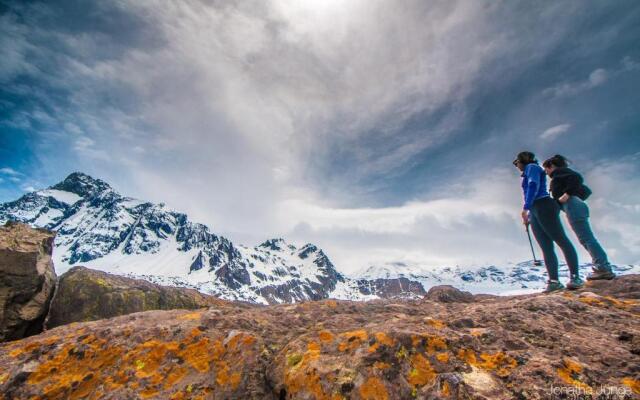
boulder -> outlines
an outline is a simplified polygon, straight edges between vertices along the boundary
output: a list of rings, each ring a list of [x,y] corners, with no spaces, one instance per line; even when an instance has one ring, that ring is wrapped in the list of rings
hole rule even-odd
[[[441,285],[430,288],[425,297],[427,299],[443,303],[454,303],[458,302],[465,303],[474,302],[474,296],[470,292],[462,291],[452,286],[448,285]]]
[[[628,275],[581,291],[488,298],[481,301],[446,303],[430,300],[377,300],[362,302],[327,300],[265,306],[229,302],[202,310],[153,310],[102,320],[61,326],[21,340],[0,344],[0,399],[351,399],[355,400],[456,399],[498,400],[574,398],[631,399],[640,397],[638,297],[626,289],[640,284],[640,275]]]
[[[148,310],[191,309],[195,309],[218,305],[224,302],[218,298],[201,293],[193,289],[161,286],[142,280],[124,277],[86,268],[81,266],[72,268],[59,278],[58,287],[55,294],[46,323],[47,329],[74,322],[91,321]]]
[[[56,276],[51,256],[55,233],[42,229],[34,229],[25,224],[9,222],[0,228],[0,341],[5,341],[18,339],[41,332],[43,324],[55,286]]]

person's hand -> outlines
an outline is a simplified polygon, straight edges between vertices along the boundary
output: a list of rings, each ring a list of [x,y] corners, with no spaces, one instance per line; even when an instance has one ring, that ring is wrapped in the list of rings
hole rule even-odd
[[[521,214],[522,220],[524,225],[529,225],[529,211],[527,210],[523,210]]]
[[[558,200],[559,202],[563,204],[568,202],[569,201],[570,195],[568,193],[564,193]]]

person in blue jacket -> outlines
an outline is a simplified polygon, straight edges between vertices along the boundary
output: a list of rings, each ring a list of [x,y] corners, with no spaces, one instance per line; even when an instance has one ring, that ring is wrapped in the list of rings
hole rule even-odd
[[[583,177],[577,172],[568,167],[568,161],[563,155],[556,155],[544,161],[543,166],[547,175],[551,178],[550,189],[552,197],[559,202],[560,206],[567,216],[570,225],[582,245],[589,253],[592,259],[592,266],[593,272],[587,276],[587,280],[613,279],[615,275],[609,262],[607,254],[594,235],[589,222],[589,208],[585,201],[591,194],[591,190],[584,184]]]
[[[522,173],[522,188],[524,196],[524,205],[521,215],[524,224],[531,226],[535,238],[543,253],[543,257],[549,278],[545,292],[552,292],[565,288],[559,281],[558,272],[558,260],[554,248],[554,242],[561,248],[570,272],[570,279],[567,285],[567,289],[574,290],[582,287],[584,283],[580,277],[577,252],[565,232],[559,216],[560,208],[557,202],[551,198],[547,190],[545,171],[538,164],[536,157],[532,152],[525,151],[518,154],[513,163]]]

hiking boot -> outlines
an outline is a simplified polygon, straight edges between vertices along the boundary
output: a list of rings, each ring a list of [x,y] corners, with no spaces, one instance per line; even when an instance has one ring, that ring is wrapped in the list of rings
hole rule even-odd
[[[572,276],[566,287],[570,290],[574,290],[582,288],[584,286],[584,282],[577,274],[576,276]]]
[[[545,290],[544,289],[544,293],[550,293],[556,291],[558,291],[564,289],[564,285],[558,281],[553,280],[549,280],[548,282],[547,280],[547,286]]]
[[[591,273],[587,276],[587,280],[591,281],[596,280],[610,280],[616,277],[616,275],[614,272],[607,270],[598,270],[596,269]]]

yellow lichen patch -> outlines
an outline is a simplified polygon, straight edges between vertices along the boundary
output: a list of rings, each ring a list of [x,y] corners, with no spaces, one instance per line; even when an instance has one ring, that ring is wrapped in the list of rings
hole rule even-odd
[[[179,315],[177,318],[177,319],[182,320],[198,320],[201,318],[202,314],[202,312],[192,312],[194,313],[190,313]]]
[[[8,377],[8,373],[4,373],[0,374],[0,385],[4,384]]]
[[[591,389],[590,386],[584,383],[579,380],[583,367],[579,363],[568,358],[563,358],[563,366],[557,370],[559,377],[566,383],[587,390]]]
[[[446,327],[446,324],[442,321],[437,319],[431,318],[426,318],[425,321],[427,324],[435,328],[436,329],[442,329]]]
[[[379,361],[375,361],[377,362],[374,362],[373,367],[376,369],[383,370],[391,368],[391,365],[387,363]]]
[[[411,356],[410,363],[412,368],[408,375],[407,380],[411,385],[416,386],[422,386],[433,381],[436,376],[436,372],[432,367],[428,359],[422,355],[422,354],[418,353]]]
[[[359,392],[361,399],[366,400],[387,400],[389,396],[386,388],[383,383],[379,378],[375,377],[369,377],[359,388]]]
[[[436,358],[439,362],[443,363],[447,363],[448,362],[450,357],[448,352],[443,352],[441,353],[436,354]]]
[[[319,339],[324,343],[329,343],[333,341],[334,337],[334,336],[331,332],[324,330],[319,332]]]
[[[640,380],[636,380],[630,377],[626,377],[621,380],[621,383],[627,386],[636,394],[640,394]]]
[[[356,331],[351,331],[340,334],[345,340],[340,343],[338,347],[339,351],[354,350],[360,346],[364,342],[368,341],[368,333],[364,330],[354,330]]]

